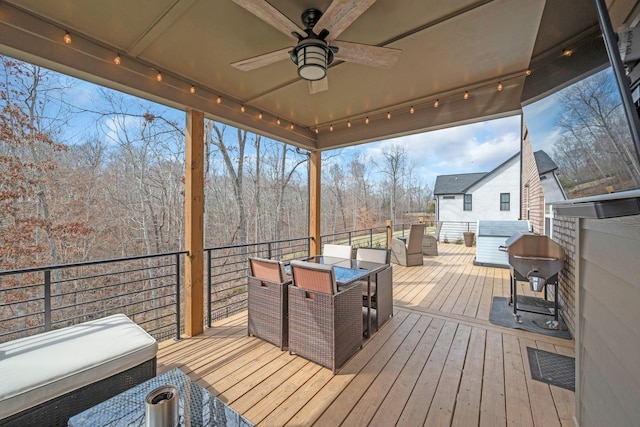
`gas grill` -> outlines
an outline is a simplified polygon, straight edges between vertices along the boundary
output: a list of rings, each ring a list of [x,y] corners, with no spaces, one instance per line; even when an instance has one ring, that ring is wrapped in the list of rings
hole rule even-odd
[[[508,253],[508,257],[511,268],[511,289],[510,302],[513,306],[513,314],[517,321],[520,322],[518,311],[522,311],[554,316],[554,322],[548,322],[542,326],[552,329],[559,329],[558,314],[559,308],[558,299],[559,295],[558,286],[558,273],[563,269],[565,257],[564,250],[560,245],[543,235],[518,232],[505,241],[505,245],[498,248],[502,251]],[[547,301],[547,285],[555,285],[553,312],[522,308],[518,306],[517,281],[528,281],[533,291],[539,292],[544,290],[544,300]]]

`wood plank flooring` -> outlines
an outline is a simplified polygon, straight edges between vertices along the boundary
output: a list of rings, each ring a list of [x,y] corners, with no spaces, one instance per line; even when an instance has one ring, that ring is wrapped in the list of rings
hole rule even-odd
[[[423,267],[403,267],[394,265],[394,315],[334,376],[329,370],[246,334],[246,312],[221,321],[200,336],[161,343],[158,356],[159,374],[176,366],[258,426],[365,426],[574,426],[574,392],[532,380],[525,347],[533,347],[574,357],[574,342],[497,326],[488,322],[492,296],[504,296],[509,294],[509,270],[473,266],[474,249],[452,244],[439,244],[439,257],[426,257]],[[524,283],[518,288],[522,295],[534,295]]]

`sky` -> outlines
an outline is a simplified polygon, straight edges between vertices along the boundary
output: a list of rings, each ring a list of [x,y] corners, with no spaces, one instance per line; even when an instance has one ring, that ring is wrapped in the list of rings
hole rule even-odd
[[[482,172],[489,172],[520,151],[520,114],[510,117],[428,132],[342,149],[345,154],[352,155],[362,152],[374,160],[381,159],[383,147],[395,144],[399,144],[405,146],[415,167],[415,176],[420,176],[425,184],[429,185],[433,189],[436,176],[443,175]]]

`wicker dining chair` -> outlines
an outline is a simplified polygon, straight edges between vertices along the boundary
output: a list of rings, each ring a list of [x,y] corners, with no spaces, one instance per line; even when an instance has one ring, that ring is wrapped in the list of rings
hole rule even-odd
[[[392,274],[392,268],[390,264],[390,258],[391,254],[389,249],[368,248],[357,248],[356,261],[364,261],[387,265],[387,267],[376,273],[371,279],[371,308],[375,310],[374,325],[377,331],[393,314],[393,297]],[[367,280],[360,281],[362,292],[363,302],[363,306],[367,307]]]
[[[289,352],[300,356],[331,369],[334,373],[362,346],[363,336],[362,298],[360,284],[354,283],[338,291],[333,266],[299,261],[291,261],[293,284],[289,286]]]
[[[282,263],[274,260],[249,257],[249,261],[251,274],[248,278],[248,334],[265,340],[277,346],[282,350],[288,346],[288,286],[291,281],[286,274]]]

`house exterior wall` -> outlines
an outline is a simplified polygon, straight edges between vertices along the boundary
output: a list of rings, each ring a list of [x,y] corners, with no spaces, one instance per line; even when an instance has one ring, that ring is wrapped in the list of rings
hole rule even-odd
[[[622,426],[638,425],[640,418],[640,367],[638,356],[640,352],[640,333],[637,316],[640,305],[640,222],[640,216],[610,219],[584,219],[579,222],[578,250],[579,268],[577,296],[578,300],[576,350],[577,359],[576,416],[580,427],[609,425]]]
[[[529,219],[534,233],[545,234],[544,221],[544,194],[539,175],[528,132],[525,125],[523,124],[522,136],[524,135],[522,146],[522,184],[521,191],[522,197],[521,212],[520,214],[522,219]]]
[[[520,179],[519,161],[517,157],[498,171],[469,189],[466,194],[472,194],[472,211],[463,211],[464,201],[464,194],[437,195],[438,211],[438,221],[475,222],[479,220],[512,220],[519,219],[520,189],[519,183]],[[500,193],[510,193],[510,211],[500,211]],[[455,197],[452,199],[445,199],[445,197]]]

